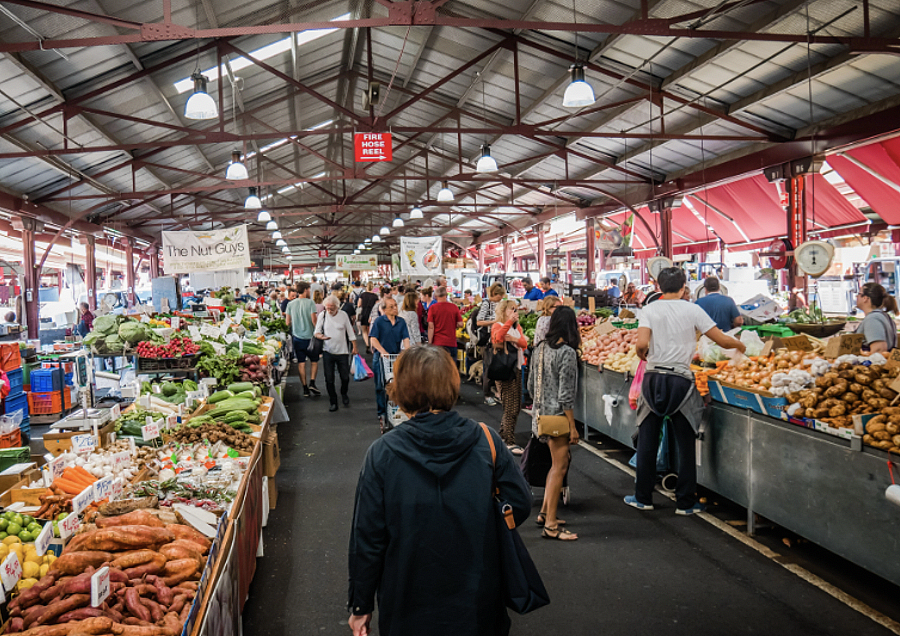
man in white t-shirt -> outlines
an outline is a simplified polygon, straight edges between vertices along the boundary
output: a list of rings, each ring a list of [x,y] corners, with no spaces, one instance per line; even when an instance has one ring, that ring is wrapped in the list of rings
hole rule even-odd
[[[341,394],[344,407],[349,406],[348,388],[349,384],[350,354],[357,355],[356,335],[346,312],[340,310],[341,303],[335,295],[329,295],[323,302],[325,309],[316,325],[315,337],[323,341],[323,364],[327,391],[330,399],[330,411],[338,411],[337,391],[335,385],[335,368],[341,378]]]
[[[697,332],[704,334],[724,349],[745,350],[745,345],[738,340],[724,334],[703,309],[682,299],[686,284],[685,273],[680,267],[662,269],[657,280],[662,295],[657,301],[644,307],[641,312],[636,349],[638,355],[646,364],[637,413],[638,426],[637,461],[635,494],[625,498],[625,503],[640,510],[653,510],[652,495],[656,480],[656,462],[662,427],[667,421],[670,425],[668,431],[675,439],[677,454],[676,514],[691,515],[706,509],[696,501],[696,452],[695,443],[701,422],[703,402],[696,388],[690,366],[696,348]]]

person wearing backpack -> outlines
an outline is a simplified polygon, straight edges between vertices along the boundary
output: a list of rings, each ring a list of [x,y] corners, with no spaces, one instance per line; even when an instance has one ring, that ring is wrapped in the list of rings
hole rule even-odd
[[[496,321],[496,307],[505,295],[505,289],[501,284],[496,283],[488,289],[488,298],[484,300],[477,313],[476,323],[478,339],[477,344],[484,348],[483,355],[483,367],[485,371],[482,375],[483,390],[485,397],[485,403],[490,406],[495,406],[499,403],[489,392],[494,383],[488,376],[487,370],[493,357],[493,352],[489,342],[491,328]]]

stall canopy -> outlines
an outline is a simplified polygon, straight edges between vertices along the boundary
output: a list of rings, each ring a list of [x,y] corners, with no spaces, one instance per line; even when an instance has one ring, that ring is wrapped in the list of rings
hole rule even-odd
[[[828,156],[828,162],[840,175],[844,180],[878,215],[882,220],[891,225],[900,224],[900,207],[897,203],[900,192],[900,137],[864,146],[842,153]]]

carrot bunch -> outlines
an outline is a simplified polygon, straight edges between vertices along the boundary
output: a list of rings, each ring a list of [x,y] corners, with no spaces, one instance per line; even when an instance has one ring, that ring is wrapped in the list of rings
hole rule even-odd
[[[54,485],[67,494],[77,495],[96,482],[96,478],[83,468],[79,466],[72,466],[64,469],[63,474],[54,481]]]

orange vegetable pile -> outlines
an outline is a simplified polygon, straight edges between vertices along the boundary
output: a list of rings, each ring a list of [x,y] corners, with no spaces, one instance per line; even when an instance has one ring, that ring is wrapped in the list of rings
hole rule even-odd
[[[96,478],[80,466],[72,466],[64,469],[63,474],[54,481],[54,485],[67,494],[76,495],[82,492],[97,481]]]

